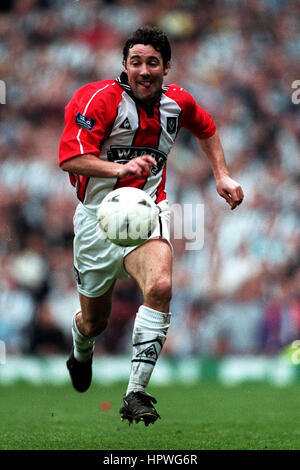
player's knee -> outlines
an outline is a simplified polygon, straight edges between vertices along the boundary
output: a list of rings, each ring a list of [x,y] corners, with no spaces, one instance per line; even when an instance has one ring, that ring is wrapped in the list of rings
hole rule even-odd
[[[102,333],[106,328],[108,324],[108,318],[104,317],[99,319],[95,321],[86,321],[84,325],[84,335],[88,337],[95,337]]]
[[[167,277],[160,277],[157,279],[153,280],[146,286],[144,295],[148,300],[152,301],[152,303],[156,305],[169,303],[171,301],[172,293],[172,287],[171,280]]]

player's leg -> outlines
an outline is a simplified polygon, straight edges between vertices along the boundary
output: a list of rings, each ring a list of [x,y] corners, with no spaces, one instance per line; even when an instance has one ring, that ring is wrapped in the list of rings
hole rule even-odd
[[[151,239],[127,255],[124,261],[125,269],[137,282],[142,292],[144,300],[144,305],[150,308],[155,309],[168,314],[169,310],[172,293],[172,254],[170,245],[165,239]]]
[[[112,294],[120,266],[123,266],[123,251],[114,246],[101,237],[97,218],[88,214],[82,205],[78,205],[74,218],[74,265],[80,302],[80,309],[74,314],[72,325],[73,346],[71,354],[67,364],[74,387],[79,391],[84,391],[90,386],[92,369],[92,361],[95,339],[106,327],[111,310]]]
[[[104,331],[107,325],[109,317],[111,312],[112,300],[112,295],[115,283],[114,281],[112,285],[106,293],[99,297],[91,298],[79,293],[80,303],[81,307],[81,311],[77,313],[76,318],[76,323],[77,327],[82,334],[87,337],[93,337],[97,336]]]
[[[142,419],[146,425],[156,420],[159,416],[152,404],[155,400],[145,392],[158,357],[165,342],[171,315],[169,311],[172,287],[172,253],[169,243],[162,239],[152,239],[147,242],[127,255],[124,261],[125,269],[137,282],[143,294],[144,302],[137,312],[132,336],[133,346],[132,362],[129,383],[120,412],[123,419],[136,420]]]
[[[104,331],[107,325],[111,310],[112,296],[114,286],[114,282],[106,293],[99,297],[94,298],[90,298],[79,293],[81,309],[76,312],[73,318],[72,326],[73,348],[70,356],[67,362],[67,367],[69,371],[74,388],[80,392],[84,392],[89,388],[92,378],[92,359],[96,337]]]

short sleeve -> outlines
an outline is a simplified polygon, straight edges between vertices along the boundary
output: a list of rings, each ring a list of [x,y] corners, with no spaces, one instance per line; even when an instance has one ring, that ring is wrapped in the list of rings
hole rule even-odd
[[[171,84],[165,94],[177,103],[181,110],[179,123],[181,127],[187,128],[189,130],[198,138],[203,139],[211,137],[216,131],[216,127],[212,118],[195,100],[191,94],[177,84]]]
[[[114,94],[105,92],[111,83],[106,84],[102,83],[97,86],[93,84],[84,87],[76,92],[71,100],[67,105],[65,109],[65,127],[61,139],[59,149],[59,166],[65,161],[76,156],[87,154],[92,154],[99,156],[102,143],[107,135],[108,129],[110,129],[116,113],[116,101],[114,98]]]
[[[185,90],[185,106],[184,106],[181,118],[181,125],[191,131],[197,138],[204,139],[208,138],[215,134],[216,130],[215,124],[212,118],[208,112],[198,105],[194,98],[187,92]]]

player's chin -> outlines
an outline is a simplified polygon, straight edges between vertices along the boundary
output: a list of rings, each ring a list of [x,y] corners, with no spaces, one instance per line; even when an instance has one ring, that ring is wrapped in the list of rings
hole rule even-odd
[[[156,93],[154,89],[153,91],[152,87],[149,88],[139,87],[136,92],[136,97],[142,102],[150,102],[154,100],[156,96]]]
[[[147,102],[151,100],[151,95],[149,93],[141,92],[142,93],[137,93],[136,96],[139,101],[147,103]]]

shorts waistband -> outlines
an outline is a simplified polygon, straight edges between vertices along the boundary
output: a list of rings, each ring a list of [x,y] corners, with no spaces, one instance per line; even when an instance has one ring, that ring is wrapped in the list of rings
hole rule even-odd
[[[90,209],[80,202],[78,205],[78,206],[80,209],[81,210],[91,217],[95,219],[97,219],[97,217],[96,210]],[[168,200],[164,200],[157,204],[157,205],[162,211],[167,210],[169,210],[168,204]]]

